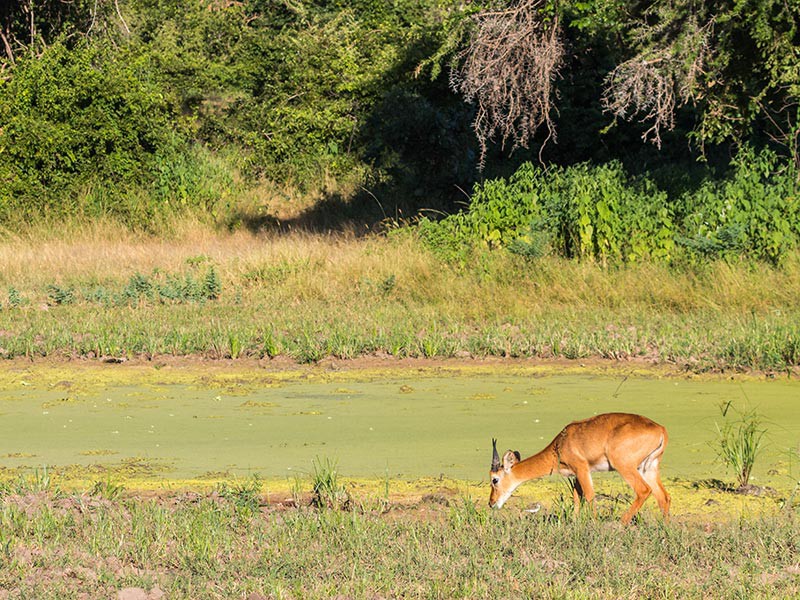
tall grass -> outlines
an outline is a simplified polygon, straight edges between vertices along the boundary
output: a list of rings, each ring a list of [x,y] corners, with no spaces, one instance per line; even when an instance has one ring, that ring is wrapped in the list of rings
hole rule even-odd
[[[328,357],[350,358],[368,354],[420,357],[472,356],[637,358],[674,362],[700,369],[712,367],[784,369],[800,364],[800,258],[792,256],[779,267],[720,261],[677,269],[647,262],[615,268],[551,257],[530,260],[504,252],[485,251],[469,267],[448,265],[408,236],[357,238],[346,236],[298,234],[266,237],[244,233],[221,234],[197,224],[171,239],[144,237],[115,230],[89,229],[72,238],[36,240],[25,235],[0,241],[0,354],[4,356],[115,355],[199,354],[216,358],[262,358],[283,354],[302,362]]]
[[[763,446],[763,440],[767,430],[762,427],[761,418],[756,410],[738,410],[731,407],[731,402],[727,402],[721,409],[723,420],[723,426],[717,425],[718,437],[718,443],[716,449],[719,459],[732,473],[736,478],[737,484],[740,488],[748,485],[751,473],[756,460]],[[731,411],[737,413],[736,416],[728,416]]]

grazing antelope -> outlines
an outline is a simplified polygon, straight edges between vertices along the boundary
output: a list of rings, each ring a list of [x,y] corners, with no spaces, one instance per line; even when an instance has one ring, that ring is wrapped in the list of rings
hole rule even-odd
[[[659,464],[668,440],[666,428],[647,418],[636,414],[608,413],[568,424],[548,446],[538,453],[524,460],[517,451],[506,451],[501,462],[493,439],[493,455],[490,473],[491,481],[490,507],[501,508],[518,486],[527,481],[556,473],[576,478],[573,494],[576,515],[579,510],[581,497],[585,498],[595,512],[593,501],[595,495],[591,475],[592,471],[617,471],[633,489],[636,496],[631,506],[621,519],[623,523],[628,524],[649,496],[653,495],[665,517],[669,514],[670,497],[659,478]]]

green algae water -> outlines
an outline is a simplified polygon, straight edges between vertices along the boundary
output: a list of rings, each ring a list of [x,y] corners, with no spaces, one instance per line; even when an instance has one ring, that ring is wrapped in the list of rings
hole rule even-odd
[[[721,403],[758,410],[767,429],[764,452],[755,466],[753,484],[792,487],[800,475],[800,383],[793,381],[724,380],[549,372],[460,371],[452,373],[406,371],[349,373],[347,377],[242,378],[242,383],[172,380],[168,373],[134,385],[130,377],[105,380],[102,385],[80,386],[65,367],[60,381],[42,382],[33,373],[5,374],[0,383],[0,419],[0,465],[7,474],[45,466],[91,480],[113,471],[155,482],[203,478],[242,477],[256,472],[266,479],[308,474],[315,458],[336,460],[342,476],[371,479],[441,477],[470,481],[484,480],[490,465],[492,436],[498,438],[498,447],[518,449],[524,457],[541,449],[570,421],[609,411],[638,412],[667,427],[670,438],[661,469],[664,478],[732,480],[715,458],[716,424],[722,424]]]

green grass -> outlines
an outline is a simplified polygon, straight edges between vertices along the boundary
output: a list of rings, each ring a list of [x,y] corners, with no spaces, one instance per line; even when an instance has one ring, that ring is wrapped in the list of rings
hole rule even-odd
[[[163,355],[199,355],[211,358],[265,358],[283,354],[301,363],[317,361],[328,356],[345,359],[378,353],[401,357],[496,357],[647,359],[659,363],[675,363],[700,371],[720,368],[782,370],[800,364],[800,309],[753,318],[709,309],[685,312],[628,308],[543,308],[538,314],[478,319],[463,315],[436,314],[434,307],[418,304],[411,313],[404,303],[384,302],[378,304],[357,299],[344,305],[313,301],[291,307],[277,299],[253,300],[252,304],[207,303],[200,305],[160,305],[104,309],[77,303],[24,312],[0,311],[0,355],[7,357],[129,357]]]
[[[619,598],[650,597],[759,598],[796,597],[800,590],[797,567],[800,551],[800,532],[796,513],[790,510],[773,517],[744,517],[727,522],[697,522],[680,519],[664,524],[654,518],[626,528],[606,518],[566,519],[556,514],[529,514],[508,510],[491,512],[467,498],[438,498],[405,507],[361,502],[348,511],[269,505],[258,512],[232,498],[196,495],[149,499],[125,497],[110,501],[99,496],[54,496],[41,493],[24,496],[5,496],[0,503],[0,586],[13,598],[113,597],[116,590],[130,586],[161,589],[170,598],[243,598],[253,593],[276,598],[385,597],[430,598]]]
[[[712,262],[679,269],[645,263],[616,268],[554,258],[526,259],[500,250],[477,255],[472,265],[448,265],[407,237],[355,239],[347,237],[297,235],[264,239],[244,234],[226,235],[192,231],[175,240],[128,237],[108,239],[94,231],[70,241],[15,239],[0,244],[0,355],[6,358],[195,355],[216,358],[261,358],[285,355],[299,362],[314,362],[328,356],[343,359],[375,354],[402,357],[499,357],[644,359],[698,370],[721,369],[785,370],[800,365],[800,256],[787,260],[779,268],[753,263]]]

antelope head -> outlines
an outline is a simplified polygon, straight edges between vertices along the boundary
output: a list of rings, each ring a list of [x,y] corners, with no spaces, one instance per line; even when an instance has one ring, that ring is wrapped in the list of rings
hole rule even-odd
[[[512,468],[521,460],[519,452],[509,450],[505,453],[501,462],[496,446],[496,439],[492,439],[493,451],[492,462],[490,472],[490,477],[491,489],[489,501],[489,506],[493,508],[501,508],[522,481],[515,478],[512,474]]]

